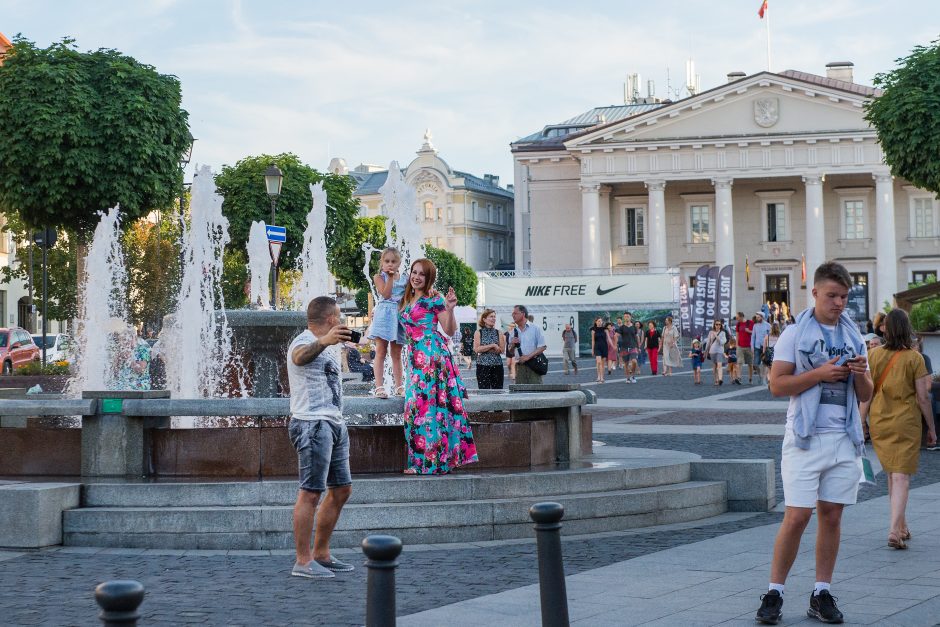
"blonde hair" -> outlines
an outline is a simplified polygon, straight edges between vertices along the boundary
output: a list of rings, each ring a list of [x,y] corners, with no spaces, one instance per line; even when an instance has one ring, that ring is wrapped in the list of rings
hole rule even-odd
[[[401,262],[401,255],[398,249],[394,247],[388,247],[381,251],[380,260],[384,260],[386,254],[390,253],[394,255],[397,261]]]
[[[485,309],[480,316],[478,320],[478,325],[481,330],[485,327],[485,319],[491,314],[495,313],[495,310],[491,309]]]

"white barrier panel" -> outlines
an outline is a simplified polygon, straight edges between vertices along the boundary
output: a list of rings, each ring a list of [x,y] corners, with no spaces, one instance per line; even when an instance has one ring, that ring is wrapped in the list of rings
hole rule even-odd
[[[593,276],[496,278],[481,276],[481,300],[487,307],[510,306],[522,303],[528,307],[542,305],[576,305],[580,308],[587,305],[662,303],[673,302],[677,297],[676,275],[663,273],[658,274]]]

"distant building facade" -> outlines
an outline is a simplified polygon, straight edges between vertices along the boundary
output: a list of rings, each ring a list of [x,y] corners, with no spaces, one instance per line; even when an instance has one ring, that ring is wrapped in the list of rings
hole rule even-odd
[[[733,265],[736,309],[754,313],[764,301],[785,302],[796,312],[811,304],[812,272],[824,260],[832,259],[846,265],[854,280],[852,311],[857,320],[869,319],[909,283],[935,279],[940,273],[940,203],[930,194],[890,175],[874,130],[864,118],[864,104],[880,92],[853,81],[851,62],[829,63],[825,76],[796,71],[729,74],[726,84],[674,102],[633,104],[595,109],[565,122],[550,125],[513,143],[516,202],[516,269],[544,272],[575,269],[586,273],[653,272],[675,269],[693,285],[696,269],[703,265]],[[803,259],[808,277],[802,281]]]
[[[2,65],[4,57],[9,49],[12,47],[12,42],[2,33],[0,33],[0,65]]]
[[[441,158],[431,143],[430,133],[426,133],[423,144],[414,160],[401,170],[408,181],[416,190],[420,222],[425,243],[455,254],[476,271],[512,268],[515,257],[514,240],[514,197],[511,185],[508,189],[499,186],[499,176],[486,174],[481,178],[465,172],[454,170]],[[377,166],[363,164],[351,170],[347,168],[345,161],[337,158],[331,161],[329,169],[332,173],[349,175],[358,182],[354,196],[359,199],[364,217],[382,215],[384,208],[379,190],[386,181],[388,171]]]

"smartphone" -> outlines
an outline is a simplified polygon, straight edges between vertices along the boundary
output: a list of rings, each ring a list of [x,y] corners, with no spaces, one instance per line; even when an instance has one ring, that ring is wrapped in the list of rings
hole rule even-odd
[[[362,337],[362,333],[354,330],[350,330],[350,341],[356,344],[360,342]]]

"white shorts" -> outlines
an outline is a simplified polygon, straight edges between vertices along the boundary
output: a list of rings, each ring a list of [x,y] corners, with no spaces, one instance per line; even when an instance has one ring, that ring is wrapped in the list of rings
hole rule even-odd
[[[796,447],[794,434],[788,429],[784,438],[782,449],[781,472],[785,506],[812,508],[820,501],[849,505],[856,503],[860,476],[855,447],[846,432],[823,433],[811,437],[809,450]]]

